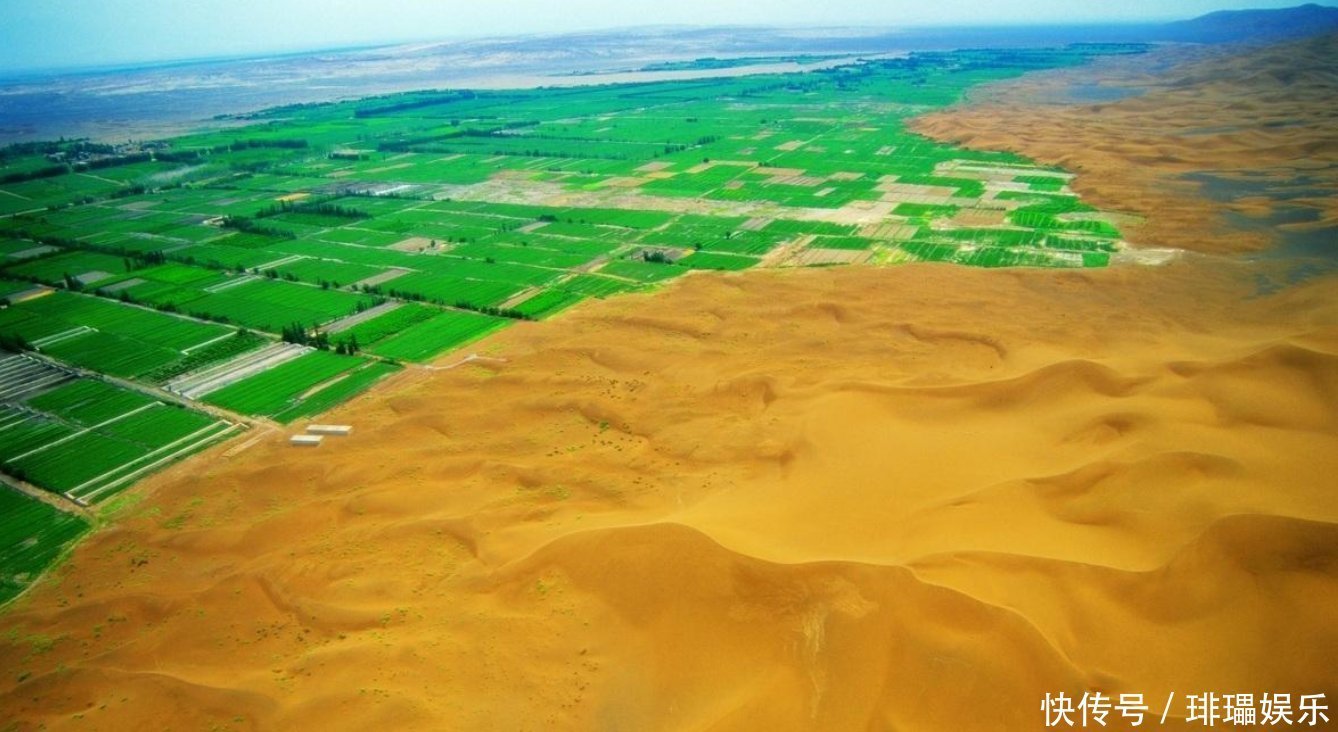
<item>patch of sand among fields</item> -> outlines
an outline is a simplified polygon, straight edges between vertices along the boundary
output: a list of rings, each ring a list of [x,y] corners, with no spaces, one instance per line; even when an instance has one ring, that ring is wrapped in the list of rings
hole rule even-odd
[[[1161,267],[1082,272],[974,270],[942,265],[754,272],[739,276],[690,276],[658,293],[588,302],[549,322],[518,325],[474,347],[508,359],[407,374],[321,420],[355,425],[355,434],[300,452],[275,435],[229,460],[216,451],[151,480],[115,527],[99,532],[0,621],[0,707],[8,720],[54,728],[781,729],[934,729],[1039,728],[1039,701],[1047,691],[1165,694],[1242,690],[1338,693],[1338,501],[1338,308],[1329,279],[1256,298],[1252,270],[1193,258]]]

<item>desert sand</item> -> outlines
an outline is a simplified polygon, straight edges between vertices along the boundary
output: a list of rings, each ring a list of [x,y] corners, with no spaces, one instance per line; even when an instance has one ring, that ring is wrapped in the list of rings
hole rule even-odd
[[[301,451],[277,434],[227,458],[227,445],[145,482],[132,504],[0,618],[0,717],[20,729],[897,730],[1041,729],[1044,694],[1143,693],[1151,710],[1145,729],[1185,729],[1187,693],[1338,693],[1338,326],[1338,279],[1320,276],[1288,287],[1260,289],[1260,276],[1285,279],[1286,264],[1189,254],[1161,267],[985,271],[940,264],[690,275],[658,292],[591,302],[544,323],[521,324],[476,345],[490,359],[406,374],[320,420],[355,425],[354,435]],[[1108,189],[1124,211],[1137,208],[1129,181]],[[1113,169],[1087,169],[1077,183],[1099,190]],[[1166,726],[1155,722],[1170,693],[1176,695]]]
[[[1239,224],[1263,221],[1282,205],[1312,210],[1315,220],[1297,228],[1338,230],[1338,107],[1331,101],[1338,97],[1338,34],[1260,48],[1169,46],[1145,55],[1100,60],[1090,66],[1038,73],[972,91],[973,105],[915,119],[910,128],[928,135],[986,149],[1010,149],[1079,174],[1073,188],[1094,205],[1134,215],[1120,221],[1122,229],[1135,244],[1210,252],[1254,251],[1277,246],[1282,229]],[[1204,173],[1247,185],[1230,196],[1206,195],[1200,181],[1185,176]],[[1066,89],[1091,89],[1135,96],[1111,102],[1075,104]]]

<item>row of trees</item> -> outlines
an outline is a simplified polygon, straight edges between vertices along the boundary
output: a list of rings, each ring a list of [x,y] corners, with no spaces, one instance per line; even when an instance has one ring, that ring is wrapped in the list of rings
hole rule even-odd
[[[492,306],[480,305],[464,300],[458,300],[450,305],[455,308],[500,317],[519,320],[531,320],[532,317],[516,309]],[[379,285],[364,285],[359,288],[362,292],[379,296],[386,296],[402,300],[417,302],[426,302],[446,306],[446,302],[440,298],[430,298],[416,292],[402,291],[391,288],[384,288]]]
[[[247,138],[233,141],[221,151],[239,151],[251,149],[304,149],[310,146],[307,140],[295,138],[290,139],[270,138]]]
[[[292,231],[257,224],[254,220],[241,216],[227,216],[221,221],[221,226],[246,233],[275,237],[285,239],[295,239],[296,235]]]
[[[300,323],[295,322],[282,328],[281,339],[286,342],[301,345],[314,347],[320,350],[331,350],[342,355],[353,355],[359,352],[360,348],[355,334],[350,334],[348,338],[332,342],[328,333],[318,330],[309,330]]]
[[[317,331],[313,334],[308,328],[300,323],[295,322],[282,328],[281,339],[286,342],[301,345],[312,346],[324,350],[329,348],[329,339],[326,333]]]
[[[437,94],[419,97],[381,106],[358,108],[354,113],[354,118],[361,119],[392,114],[400,112],[447,104],[460,101],[470,100],[476,97],[475,92],[467,90],[445,94]]]
[[[286,213],[297,213],[316,214],[341,218],[356,219],[367,218],[371,215],[360,209],[334,204],[327,201],[301,201],[297,202],[281,201],[277,204],[272,205],[256,213],[256,218],[266,218]]]

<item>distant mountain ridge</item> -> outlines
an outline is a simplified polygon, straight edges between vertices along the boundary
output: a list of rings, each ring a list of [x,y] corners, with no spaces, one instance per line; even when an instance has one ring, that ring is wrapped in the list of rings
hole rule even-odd
[[[1192,19],[1163,25],[1156,40],[1208,43],[1241,42],[1257,42],[1264,43],[1324,34],[1338,30],[1338,8],[1311,3],[1290,8],[1276,9],[1259,9],[1215,12]]]

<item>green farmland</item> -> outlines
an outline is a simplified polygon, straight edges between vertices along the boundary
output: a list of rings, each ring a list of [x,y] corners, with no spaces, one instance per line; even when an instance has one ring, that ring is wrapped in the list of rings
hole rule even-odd
[[[22,339],[38,350],[73,364],[121,377],[142,377],[184,358],[192,350],[229,335],[232,329],[211,324],[194,322],[96,297],[56,290],[47,296],[14,304],[0,312],[0,332]]]
[[[5,603],[23,591],[70,544],[88,530],[89,523],[78,516],[61,511],[47,504],[5,487],[0,487],[0,604]]]
[[[204,397],[206,402],[241,413],[268,416],[284,422],[324,410],[310,407],[313,400],[327,408],[343,400],[331,401],[325,392],[350,379],[364,387],[396,369],[393,365],[368,362],[359,358],[319,351],[313,351],[301,357],[257,374]],[[353,395],[344,386],[336,392],[346,398]]]
[[[520,91],[422,92],[257,113],[244,128],[185,136],[168,141],[171,157],[144,172],[183,171],[178,183],[145,191],[127,165],[118,190],[65,185],[65,176],[45,179],[31,211],[0,220],[0,233],[23,252],[43,245],[51,250],[6,262],[4,276],[98,293],[207,320],[274,333],[294,321],[316,328],[386,298],[450,309],[507,309],[506,317],[544,317],[586,297],[633,289],[694,271],[859,262],[947,261],[976,266],[1101,266],[1120,246],[1118,230],[1067,189],[1068,175],[1008,153],[971,151],[926,140],[905,130],[906,118],[955,102],[972,86],[1035,69],[1083,63],[1095,55],[1136,52],[1139,47],[1087,46],[1064,49],[932,52],[793,74]],[[599,274],[616,284],[600,289],[551,287],[569,273]]]
[[[111,497],[147,472],[197,451],[232,433],[236,427],[211,416],[98,380],[77,377],[39,361],[20,356],[0,357],[0,391],[11,395],[0,402],[0,464],[7,474],[87,505]]]
[[[371,352],[387,358],[412,361],[423,360],[436,354],[460,346],[506,326],[509,322],[505,319],[470,312],[444,311],[427,320],[407,326],[396,334],[381,340],[372,347]]]
[[[82,504],[98,503],[163,465],[226,438],[248,421],[290,422],[318,415],[398,371],[440,358],[518,321],[552,318],[586,300],[651,289],[692,272],[732,273],[753,268],[939,262],[978,267],[1101,267],[1124,246],[1109,219],[1072,193],[1068,174],[1010,153],[977,151],[938,143],[906,131],[907,119],[955,103],[971,87],[1035,70],[1082,64],[1099,55],[1142,52],[1141,46],[1086,46],[1053,49],[927,52],[786,74],[505,91],[427,91],[263,111],[233,120],[238,125],[100,153],[95,177],[64,161],[87,151],[78,140],[8,147],[0,162],[0,346],[17,354],[0,359],[0,383],[15,386],[0,402],[0,466],[7,475]],[[0,600],[84,527],[38,507],[23,509],[50,530],[27,538],[0,523]]]

